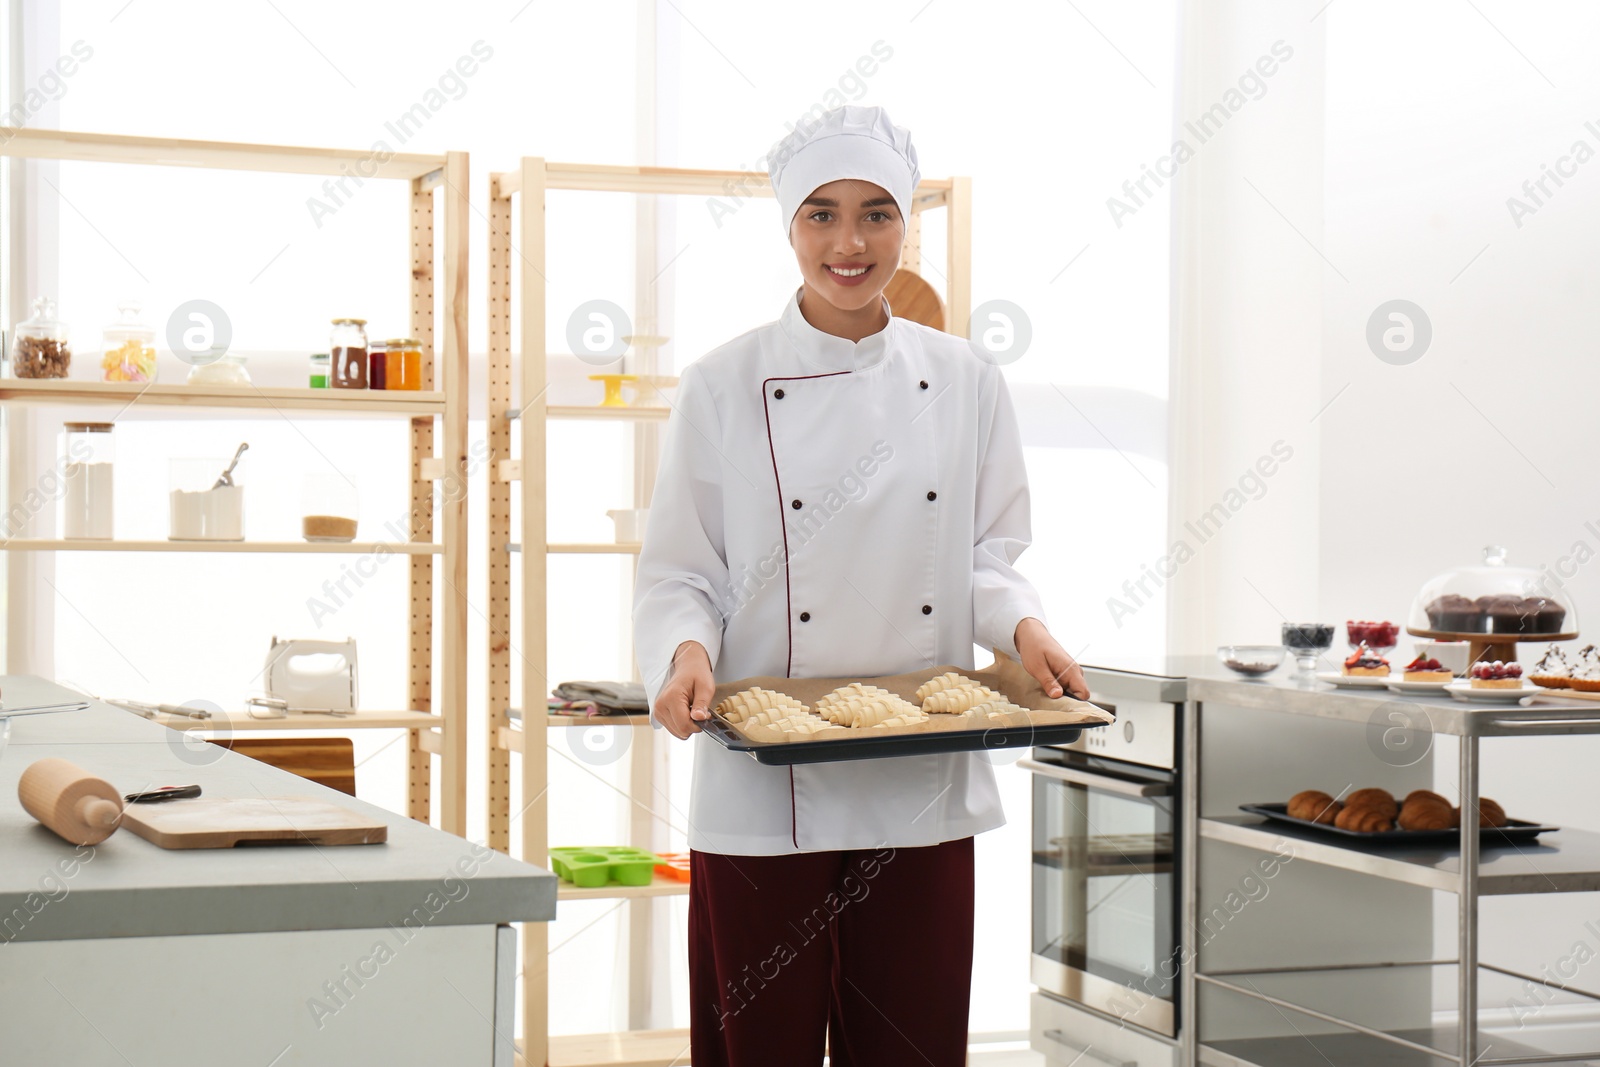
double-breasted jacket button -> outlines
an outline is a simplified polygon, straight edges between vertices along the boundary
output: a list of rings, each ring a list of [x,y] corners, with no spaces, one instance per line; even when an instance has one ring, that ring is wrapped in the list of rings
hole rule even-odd
[[[927,500],[932,501],[936,499],[937,495],[936,491],[929,491],[927,494]]]
[[[800,621],[804,622],[808,622],[810,618],[810,613],[804,611],[799,614]]]
[[[933,609],[931,605],[926,604],[922,606],[921,610],[924,615],[928,615],[932,613]]]
[[[774,391],[773,395],[775,399],[783,399],[785,395],[785,391],[781,388],[779,388]]]
[[[929,383],[925,380],[921,380],[919,383],[919,387],[924,390],[929,389]]]
[[[791,508],[798,510],[802,507],[802,503],[800,499],[797,498],[791,501]]]

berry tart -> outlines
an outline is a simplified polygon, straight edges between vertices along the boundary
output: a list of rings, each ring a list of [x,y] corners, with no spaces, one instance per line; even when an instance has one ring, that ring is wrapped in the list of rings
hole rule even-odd
[[[1471,688],[1517,689],[1522,687],[1522,666],[1517,662],[1507,663],[1497,660],[1490,663],[1480,662],[1473,665],[1469,673]],[[1597,688],[1600,688],[1600,677],[1597,677]]]
[[[1534,684],[1544,688],[1557,689],[1569,688],[1572,680],[1572,666],[1561,649],[1555,645],[1551,645],[1544,653],[1531,670],[1529,677]]]
[[[1449,683],[1453,678],[1453,673],[1436,659],[1419,655],[1404,668],[1404,680],[1408,682]]]
[[[1570,688],[1583,692],[1600,692],[1600,655],[1594,645],[1589,645],[1580,651],[1578,661],[1572,668],[1569,684]]]
[[[1387,660],[1371,652],[1363,641],[1357,649],[1343,664],[1343,674],[1347,676],[1361,676],[1384,677],[1390,675],[1390,666]]]

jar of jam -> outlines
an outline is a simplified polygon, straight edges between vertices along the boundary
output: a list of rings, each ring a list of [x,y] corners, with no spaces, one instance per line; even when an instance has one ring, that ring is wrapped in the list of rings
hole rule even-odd
[[[386,388],[390,390],[401,390],[418,391],[422,389],[421,360],[422,345],[418,339],[410,338],[390,339],[386,344]]]
[[[337,318],[332,320],[333,328],[330,338],[331,380],[329,384],[334,388],[365,390],[368,386],[368,344],[365,328],[366,320],[357,318]]]
[[[369,368],[368,379],[368,388],[372,390],[383,390],[387,388],[387,366],[386,359],[388,346],[392,342],[372,342],[370,346],[368,364]]]

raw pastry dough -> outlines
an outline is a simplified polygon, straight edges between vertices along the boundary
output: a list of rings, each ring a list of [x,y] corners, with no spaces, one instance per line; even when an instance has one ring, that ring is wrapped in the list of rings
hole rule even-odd
[[[931,694],[922,701],[922,710],[931,713],[960,714],[980,704],[995,702],[1004,702],[1004,697],[979,684],[972,684],[938,691]]]
[[[916,691],[915,696],[919,704],[926,701],[928,697],[936,693],[955,688],[972,687],[980,685],[977,681],[955,672],[948,672],[924,682]]]
[[[975,705],[968,709],[964,714],[973,718],[983,718],[991,720],[1004,720],[1013,714],[1020,713],[1026,715],[1027,709],[1012,703],[1002,697]]]
[[[912,710],[906,711],[874,724],[871,728],[875,729],[908,726],[929,721],[930,715],[913,708]]]
[[[817,702],[817,712],[831,723],[856,728],[871,727],[890,718],[918,710],[915,705],[881,688],[860,683],[851,683],[819,698]]]
[[[785,715],[797,712],[809,713],[810,709],[794,698],[782,693],[755,687],[730,695],[717,705],[715,713],[732,723],[741,724],[759,714],[781,708]],[[772,719],[762,720],[770,723]]]

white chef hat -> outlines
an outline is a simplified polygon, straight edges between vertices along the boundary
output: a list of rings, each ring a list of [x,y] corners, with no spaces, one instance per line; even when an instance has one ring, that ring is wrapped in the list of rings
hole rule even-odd
[[[883,108],[846,105],[827,112],[812,122],[803,122],[774,147],[768,158],[768,169],[786,235],[803,201],[820,186],[843,178],[869,181],[885,189],[896,201],[903,219],[910,219],[912,194],[919,179],[917,156],[908,131],[893,124]]]

